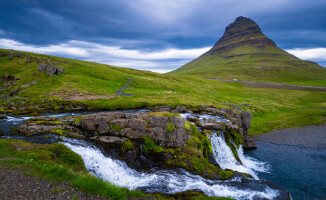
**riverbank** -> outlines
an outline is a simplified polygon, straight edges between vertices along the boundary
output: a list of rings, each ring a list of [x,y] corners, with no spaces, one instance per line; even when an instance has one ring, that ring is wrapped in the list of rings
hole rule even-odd
[[[0,167],[0,193],[1,199],[6,200],[17,199],[15,200],[32,199],[62,199],[99,200],[103,200],[106,198],[102,198],[96,195],[89,195],[84,192],[79,191],[71,187],[69,183],[57,183],[53,181],[43,179],[39,177],[28,176],[28,172],[18,168],[10,168],[2,164]]]
[[[320,149],[325,149],[326,147],[326,123],[325,123],[321,125],[311,125],[302,127],[288,128],[278,130],[274,130],[270,132],[264,134],[253,136],[253,137],[256,141],[260,141],[272,143],[276,144],[291,145],[303,147],[313,148]]]

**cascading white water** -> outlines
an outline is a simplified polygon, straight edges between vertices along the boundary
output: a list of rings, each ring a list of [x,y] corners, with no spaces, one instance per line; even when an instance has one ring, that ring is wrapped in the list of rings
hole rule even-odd
[[[141,187],[147,192],[173,193],[198,189],[202,191],[209,196],[219,196],[230,197],[236,199],[252,199],[258,196],[262,198],[272,199],[278,195],[278,191],[272,189],[267,187],[262,191],[255,191],[249,188],[232,186],[225,182],[216,180],[206,180],[200,176],[191,174],[183,170],[174,171],[168,170],[162,170],[151,173],[141,173],[129,168],[126,164],[120,161],[105,157],[101,151],[95,147],[79,140],[61,137],[65,141],[62,143],[81,156],[87,169],[96,176],[117,185],[126,187],[132,190]]]
[[[230,148],[225,141],[224,135],[222,132],[218,134],[215,132],[213,132],[211,137],[211,141],[213,153],[216,160],[218,162],[222,169],[228,169],[249,174],[255,179],[259,179],[257,175],[254,171],[267,171],[266,163],[260,162],[247,157],[243,154],[242,146],[241,145],[237,151],[238,155],[240,160],[241,160],[242,164],[237,161],[233,153]]]

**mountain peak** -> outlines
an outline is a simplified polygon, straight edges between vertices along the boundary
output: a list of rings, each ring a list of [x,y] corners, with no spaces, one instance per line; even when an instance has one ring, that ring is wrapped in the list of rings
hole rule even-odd
[[[225,33],[231,32],[238,29],[249,27],[251,27],[252,30],[259,31],[261,34],[261,31],[259,27],[254,21],[249,18],[248,18],[241,16],[239,17],[237,17],[235,21],[226,27]]]
[[[274,42],[266,37],[262,32],[258,24],[249,18],[241,16],[236,18],[236,20],[227,26],[223,35],[210,51],[207,52],[207,54],[225,54],[231,51],[235,48],[239,47],[239,45],[247,45],[262,46],[260,47],[267,46],[276,46]]]

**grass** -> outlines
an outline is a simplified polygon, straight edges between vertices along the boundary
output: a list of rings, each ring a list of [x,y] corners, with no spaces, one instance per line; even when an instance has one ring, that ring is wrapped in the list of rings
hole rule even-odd
[[[273,129],[325,123],[326,110],[308,108],[312,107],[326,107],[326,93],[317,91],[253,88],[242,86],[237,83],[225,83],[217,81],[204,79],[197,76],[161,74],[111,66],[96,63],[22,52],[26,55],[42,58],[50,58],[55,61],[65,61],[70,62],[57,64],[67,70],[64,74],[51,77],[37,71],[37,62],[26,64],[26,58],[16,58],[10,61],[7,57],[0,57],[0,74],[7,75],[13,75],[18,78],[15,85],[7,88],[1,95],[5,95],[24,84],[37,80],[38,84],[22,89],[22,92],[8,100],[0,100],[0,112],[19,112],[11,110],[9,106],[12,102],[16,108],[24,107],[36,112],[42,112],[41,108],[58,111],[68,111],[72,107],[83,106],[91,110],[107,110],[128,109],[161,105],[170,105],[174,107],[178,105],[185,105],[194,108],[200,105],[210,105],[218,108],[227,107],[231,104],[235,104],[248,111],[252,112],[253,117],[250,134],[257,134],[269,131]],[[112,99],[97,99],[81,101],[72,101],[64,100],[64,97],[74,93],[80,93],[96,95],[112,95]],[[116,96],[115,91],[121,87],[130,79],[134,79],[127,91],[135,95],[128,97]],[[233,74],[255,74],[256,72],[241,70],[235,66]],[[179,115],[164,112],[155,114],[158,115],[171,117]],[[289,78],[288,83],[292,81],[308,81],[300,78],[296,79]],[[269,76],[282,78],[283,74],[269,74]],[[289,71],[288,77],[296,76],[297,72]],[[8,53],[12,51],[2,49],[1,53]],[[308,72],[303,71],[299,73],[310,76]],[[316,78],[315,83],[323,83],[318,78]],[[42,107],[37,110],[33,106]],[[214,58],[210,58],[213,63]],[[318,73],[324,77],[323,73]],[[257,77],[261,76],[258,72]],[[207,70],[208,74],[212,72]]]
[[[224,79],[236,79],[246,81],[277,82],[282,83],[287,83],[305,85],[326,86],[326,68],[322,67],[315,63],[301,60],[274,46],[261,48],[254,45],[242,45],[233,49],[229,52],[220,52],[213,55],[204,55],[174,71],[170,72],[170,74],[184,74],[202,77],[214,77]]]
[[[33,176],[40,177],[47,180],[51,180],[57,182],[68,182],[72,187],[90,194],[95,194],[108,199],[125,199],[129,197],[139,198],[143,197],[152,196],[159,199],[168,199],[188,197],[191,199],[204,199],[229,200],[229,198],[221,197],[208,197],[200,193],[192,191],[187,191],[184,195],[177,194],[174,196],[155,194],[145,194],[139,191],[131,191],[125,188],[122,188],[100,179],[88,173],[80,156],[62,144],[40,144],[30,143],[26,141],[11,139],[0,139],[0,167],[4,166],[8,166],[11,168],[20,168],[23,170],[23,174]],[[148,139],[145,143],[153,149],[155,149],[155,144]],[[56,188],[51,191],[51,193],[58,193],[66,188]],[[78,195],[73,195],[72,199],[79,199]]]
[[[144,194],[139,191],[130,191],[125,188],[118,187],[108,182],[106,182],[92,175],[87,172],[82,160],[81,157],[62,144],[38,144],[30,143],[25,141],[9,139],[0,139],[0,158],[11,158],[13,159],[0,160],[0,166],[4,165],[8,165],[12,167],[17,167],[21,168],[25,171],[24,174],[41,177],[45,179],[57,182],[69,182],[71,186],[90,194],[96,194],[103,197],[111,199],[125,199],[128,197],[144,197],[149,195]],[[56,193],[60,191],[60,189],[55,189],[50,193]],[[76,195],[73,199],[78,199],[78,196]]]

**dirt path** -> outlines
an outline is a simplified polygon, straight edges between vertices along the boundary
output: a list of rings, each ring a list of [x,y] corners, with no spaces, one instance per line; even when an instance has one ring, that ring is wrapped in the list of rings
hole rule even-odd
[[[281,89],[298,90],[308,90],[321,91],[325,91],[326,93],[326,87],[324,86],[318,86],[300,85],[291,84],[275,83],[259,82],[249,81],[231,80],[214,78],[206,77],[203,78],[214,80],[225,82],[240,82],[238,83],[244,86],[250,87],[267,88]]]
[[[121,96],[132,96],[135,94],[129,94],[123,93],[123,90],[129,88],[131,83],[133,83],[131,82],[135,80],[131,78],[127,78],[129,79],[127,83],[122,87],[115,92],[116,95]]]
[[[293,145],[298,146],[305,147],[322,149],[326,149],[326,123],[318,126],[316,125],[312,125],[303,127],[291,128],[287,128],[279,130],[275,130],[261,135],[253,136],[253,138],[257,141],[262,141],[277,144]]]
[[[82,192],[70,187],[69,183],[56,183],[52,181],[45,180],[41,178],[23,175],[24,171],[18,168],[10,169],[0,164],[0,199],[5,200],[29,200],[33,199],[37,200],[60,199],[65,199],[94,200],[98,200],[105,199],[94,195],[88,195]]]

